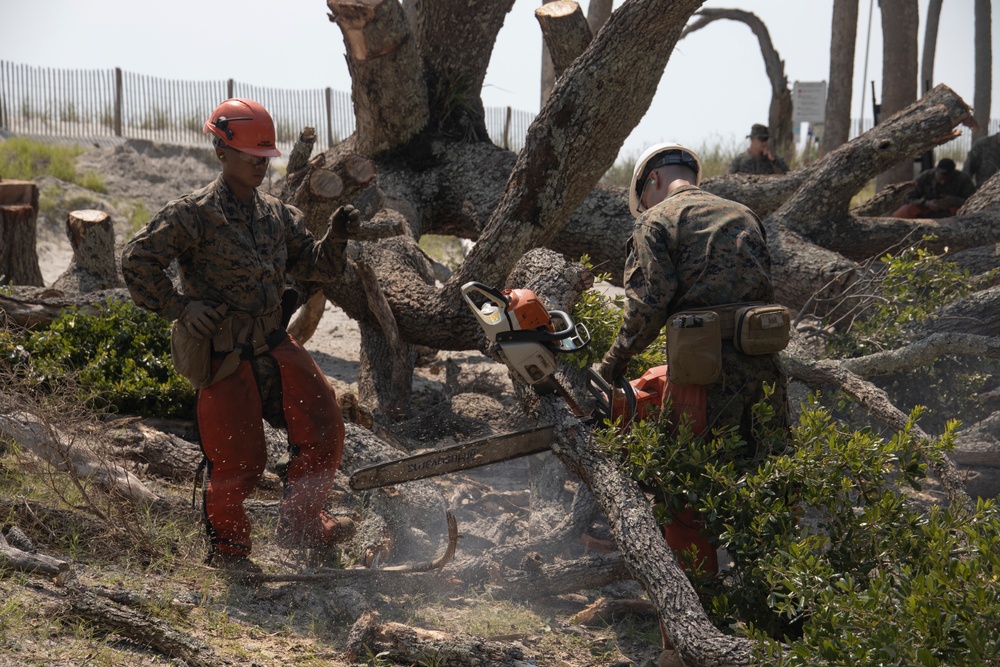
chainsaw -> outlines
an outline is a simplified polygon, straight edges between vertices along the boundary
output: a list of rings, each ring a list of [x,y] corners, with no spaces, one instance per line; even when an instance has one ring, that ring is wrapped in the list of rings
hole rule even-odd
[[[462,286],[463,297],[482,327],[490,343],[490,350],[540,395],[555,392],[563,396],[574,413],[589,425],[598,424],[607,419],[625,429],[632,420],[644,418],[660,405],[662,392],[666,382],[666,365],[653,368],[631,383],[623,377],[617,378],[613,387],[592,369],[588,370],[588,391],[596,399],[593,411],[586,416],[555,376],[557,354],[581,350],[590,342],[590,336],[585,326],[575,323],[564,311],[547,311],[536,295],[528,289],[498,290],[475,281]],[[481,438],[361,468],[349,477],[349,485],[356,491],[418,480],[514,459],[548,450],[554,438],[553,426],[541,426],[536,428]]]

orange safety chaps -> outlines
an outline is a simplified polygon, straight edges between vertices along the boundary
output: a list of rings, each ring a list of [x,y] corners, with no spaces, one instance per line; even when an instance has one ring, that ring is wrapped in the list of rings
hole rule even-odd
[[[665,538],[672,551],[679,556],[693,547],[697,550],[695,561],[701,568],[710,573],[718,572],[718,560],[716,550],[701,532],[701,524],[697,513],[690,507],[673,515],[670,522],[661,526]],[[700,437],[707,428],[707,396],[706,387],[702,385],[674,385],[663,375],[661,394],[664,406],[671,398],[672,411],[671,422],[678,425],[684,417],[691,420],[692,431]]]
[[[197,417],[202,449],[208,461],[208,481],[203,495],[207,527],[213,550],[232,555],[249,555],[251,548],[251,522],[242,502],[252,493],[264,470],[267,460],[262,401],[251,362],[243,359],[233,374],[201,390],[197,402]],[[330,494],[343,451],[345,430],[340,409],[332,387],[307,351],[290,335],[268,353],[276,360],[280,371],[283,409],[291,456],[284,495],[280,508],[281,521],[291,530],[303,535],[320,530],[322,509]]]

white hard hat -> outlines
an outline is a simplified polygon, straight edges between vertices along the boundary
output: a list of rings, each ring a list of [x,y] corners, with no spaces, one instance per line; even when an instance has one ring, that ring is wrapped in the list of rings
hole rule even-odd
[[[654,169],[670,164],[679,164],[690,167],[696,174],[695,185],[700,185],[702,174],[702,166],[699,156],[692,150],[678,143],[660,143],[647,148],[638,159],[635,166],[629,190],[629,201],[630,209],[634,217],[638,218],[643,209],[640,200],[641,192],[638,188],[643,187],[650,172]]]

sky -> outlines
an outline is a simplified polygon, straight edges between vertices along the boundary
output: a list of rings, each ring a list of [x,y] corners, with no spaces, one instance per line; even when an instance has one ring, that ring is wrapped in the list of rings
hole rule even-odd
[[[129,0],[0,0],[0,60],[31,66],[74,69],[120,68],[136,74],[193,81],[231,79],[261,87],[351,90],[342,34],[327,18],[326,0],[244,0],[228,3],[180,0],[162,4]],[[649,80],[658,89],[648,112],[626,141],[618,157],[634,159],[650,143],[675,140],[694,148],[744,146],[752,123],[766,123],[771,91],[756,38],[744,23],[719,20],[679,42],[661,78]],[[829,43],[833,0],[707,0],[703,7],[735,8],[753,12],[764,22],[785,65],[788,83],[826,81],[829,77]],[[499,35],[482,92],[485,107],[511,107],[536,114],[540,103],[541,37],[534,11],[542,0],[517,0]],[[948,0],[941,11],[933,84],[946,83],[971,105],[973,100],[973,0]],[[881,99],[881,18],[877,0],[859,0],[859,19],[851,117],[871,116],[871,80]],[[993,91],[1000,90],[1000,9],[992,15]],[[922,54],[927,0],[918,0],[921,21],[918,40]],[[1000,98],[994,91],[990,116],[1000,118]],[[585,12],[589,0],[579,0]]]

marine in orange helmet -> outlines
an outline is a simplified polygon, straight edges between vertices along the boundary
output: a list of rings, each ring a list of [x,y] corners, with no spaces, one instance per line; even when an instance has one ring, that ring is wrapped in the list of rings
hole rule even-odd
[[[360,227],[360,213],[350,205],[335,210],[324,238],[316,240],[305,227],[302,212],[259,190],[272,158],[278,157],[273,120],[265,108],[253,100],[234,98],[221,103],[205,121],[204,132],[210,134],[223,171],[213,183],[167,204],[126,245],[122,254],[122,273],[135,303],[173,321],[172,342],[175,366],[198,388],[197,423],[209,474],[204,493],[205,519],[210,540],[209,565],[238,570],[260,571],[251,560],[251,523],[243,504],[264,471],[267,458],[263,421],[287,430],[290,456],[285,491],[280,507],[279,540],[288,547],[324,547],[351,536],[354,523],[330,515],[324,510],[343,451],[344,423],[331,385],[308,353],[284,328],[281,305],[287,277],[318,282],[339,281],[344,268],[346,242]],[[180,289],[173,285],[167,267],[177,261]]]

